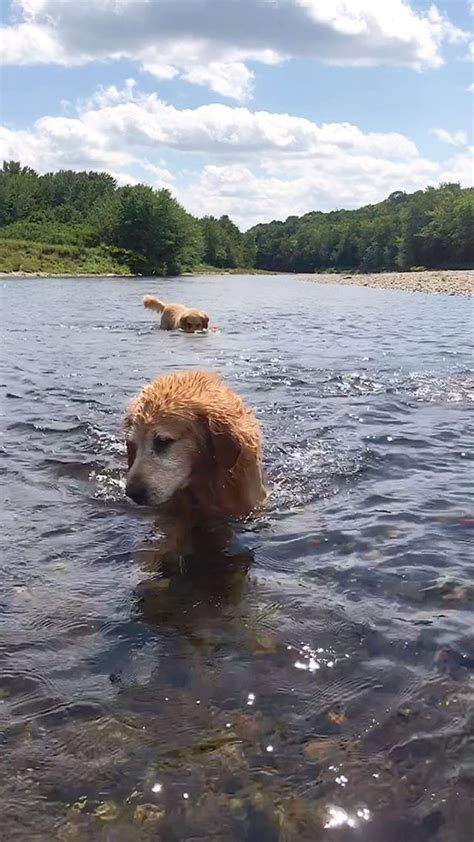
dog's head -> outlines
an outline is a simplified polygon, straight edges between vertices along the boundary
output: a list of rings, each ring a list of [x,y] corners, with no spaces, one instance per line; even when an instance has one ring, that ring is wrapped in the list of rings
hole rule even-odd
[[[199,331],[204,331],[208,329],[209,321],[208,315],[203,311],[195,309],[189,309],[180,317],[179,324],[180,329],[188,333],[193,333]]]
[[[258,423],[239,398],[216,377],[202,372],[186,372],[162,377],[143,389],[132,404],[126,421],[128,462],[127,495],[140,505],[162,506],[173,501],[183,492],[205,512],[239,517],[246,515],[263,502],[266,496],[261,475],[261,437]]]

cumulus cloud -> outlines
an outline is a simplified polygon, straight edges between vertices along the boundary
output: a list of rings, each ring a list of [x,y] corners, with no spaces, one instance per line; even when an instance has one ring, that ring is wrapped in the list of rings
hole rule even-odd
[[[272,156],[263,161],[261,166],[242,163],[208,164],[187,184],[175,183],[173,191],[178,199],[188,210],[197,215],[205,213],[216,215],[226,213],[245,229],[259,222],[264,222],[317,210],[326,211],[342,208],[351,209],[380,201],[396,190],[401,189],[409,192],[442,182],[460,182],[465,186],[472,185],[472,149],[440,165],[432,161],[416,156],[404,161],[361,155],[349,155],[339,150],[322,165],[316,160],[287,160]]]
[[[436,179],[436,166],[428,161],[417,160],[409,165],[361,156],[355,159],[348,160],[344,155],[335,155],[328,166],[322,169],[313,162],[287,167],[286,162],[283,174],[281,164],[271,162],[272,175],[268,174],[268,165],[258,169],[239,164],[219,166],[212,164],[206,165],[196,178],[188,185],[177,187],[176,194],[180,201],[194,214],[203,214],[203,207],[208,213],[219,214],[226,213],[246,228],[258,222],[282,219],[294,214],[299,215],[312,210],[331,210],[337,208],[353,208],[379,201],[401,186],[408,190],[417,189]]]
[[[453,146],[465,146],[467,143],[467,133],[463,131],[450,132],[441,128],[436,128],[431,131],[441,142]]]
[[[443,165],[439,180],[443,182],[458,182],[465,186],[473,186],[473,166],[474,146],[468,146],[448,161]]]
[[[141,181],[170,189],[189,210],[198,215],[227,213],[243,226],[307,211],[355,207],[383,199],[395,189],[414,190],[446,179],[469,184],[473,166],[466,149],[460,150],[456,157],[441,165],[421,156],[414,142],[400,133],[364,132],[351,123],[318,124],[305,118],[213,103],[193,109],[179,109],[162,101],[154,94],[140,94],[134,79],[128,79],[122,87],[99,88],[91,98],[80,102],[74,116],[43,116],[28,130],[17,131],[0,127],[0,155],[6,159],[18,159],[41,172],[62,168],[83,169],[104,169],[116,176],[120,184]]]
[[[50,63],[69,65],[106,60],[129,59],[160,79],[170,79],[180,75],[192,83],[207,86],[222,95],[242,101],[252,93],[253,74],[248,62],[272,64],[296,57],[343,65],[396,65],[419,69],[441,65],[443,43],[467,40],[468,36],[432,6],[425,13],[418,10],[407,0],[286,0],[83,0],[79,3],[68,0],[15,0],[16,18],[1,28],[4,61],[11,64]]]
[[[351,123],[329,123],[319,125],[305,118],[265,111],[252,111],[245,107],[232,107],[217,103],[181,110],[159,99],[156,94],[141,95],[135,93],[135,81],[129,79],[121,91],[114,86],[98,91],[92,98],[82,104],[76,118],[43,118],[35,124],[38,131],[57,131],[75,133],[85,139],[102,137],[104,141],[114,146],[127,144],[127,148],[147,147],[151,148],[166,147],[188,152],[225,155],[253,155],[272,150],[281,150],[293,157],[300,155],[324,158],[332,153],[334,148],[365,154],[382,155],[389,158],[403,159],[417,154],[416,145],[400,133],[364,133]]]

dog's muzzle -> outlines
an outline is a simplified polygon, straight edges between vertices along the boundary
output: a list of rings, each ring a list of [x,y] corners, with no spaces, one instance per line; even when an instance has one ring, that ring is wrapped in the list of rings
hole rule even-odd
[[[127,484],[125,491],[126,495],[131,499],[138,505],[142,506],[147,504],[148,500],[148,495],[147,490],[145,486],[139,483],[132,483]]]

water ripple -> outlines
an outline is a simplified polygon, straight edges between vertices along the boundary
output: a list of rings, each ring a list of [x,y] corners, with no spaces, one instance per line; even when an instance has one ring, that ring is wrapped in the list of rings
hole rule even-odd
[[[0,290],[6,337],[2,376],[1,482],[4,499],[0,557],[0,799],[4,836],[13,839],[133,838],[287,840],[342,839],[471,842],[473,764],[471,751],[474,589],[472,481],[474,442],[470,301],[427,296],[417,305],[404,293],[357,289],[300,284],[296,278],[200,278],[188,279],[6,280]],[[142,384],[161,373],[197,367],[219,371],[255,409],[263,428],[270,503],[265,515],[238,528],[194,529],[178,552],[168,545],[167,524],[150,511],[132,506],[123,495],[126,465],[122,420],[128,401]],[[154,289],[171,300],[195,300],[210,311],[221,332],[199,338],[163,333],[141,306],[141,296]],[[25,289],[30,303],[28,320],[24,314]]]

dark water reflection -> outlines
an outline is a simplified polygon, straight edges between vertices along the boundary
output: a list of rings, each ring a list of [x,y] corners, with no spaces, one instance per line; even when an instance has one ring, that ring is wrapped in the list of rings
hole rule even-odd
[[[473,537],[472,480],[474,459],[472,305],[467,299],[301,283],[297,279],[256,277],[153,282],[116,280],[6,280],[1,288],[3,336],[1,479],[4,498],[0,594],[0,812],[4,839],[208,840],[330,840],[472,842],[474,835],[472,732],[474,722]],[[126,403],[140,385],[160,373],[198,366],[218,371],[256,408],[266,439],[265,461],[272,494],[271,509],[260,522],[230,529],[196,531],[176,554],[163,540],[167,525],[128,503],[123,494],[125,459],[120,425]],[[195,302],[209,310],[222,332],[198,337],[160,333],[140,304],[141,294],[160,290],[165,298]]]

